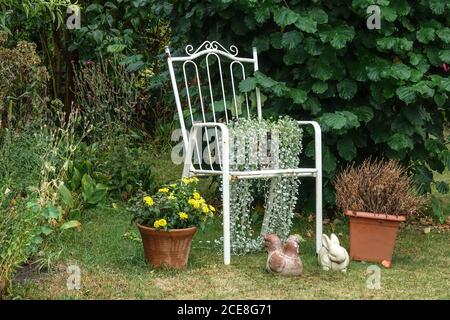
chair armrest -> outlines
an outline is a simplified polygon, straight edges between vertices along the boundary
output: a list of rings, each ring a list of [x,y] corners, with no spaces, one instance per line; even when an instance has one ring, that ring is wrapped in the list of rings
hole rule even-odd
[[[300,125],[312,125],[314,129],[315,154],[315,166],[321,176],[322,166],[322,134],[320,126],[318,122],[314,121],[298,121],[296,122]]]

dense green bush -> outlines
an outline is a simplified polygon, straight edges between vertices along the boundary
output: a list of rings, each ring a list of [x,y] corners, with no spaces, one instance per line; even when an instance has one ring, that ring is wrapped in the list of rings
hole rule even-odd
[[[178,1],[169,17],[178,46],[188,43],[199,44],[205,40],[217,40],[225,45],[237,44],[242,55],[250,55],[251,46],[258,47],[261,72],[240,84],[241,91],[250,91],[258,84],[269,98],[263,108],[266,115],[289,114],[299,119],[317,119],[324,130],[323,163],[325,178],[325,199],[328,204],[335,203],[330,181],[339,168],[351,161],[359,161],[368,156],[395,158],[411,165],[420,192],[430,192],[433,184],[443,193],[448,192],[448,185],[442,181],[433,181],[432,170],[441,172],[450,166],[450,152],[446,146],[450,140],[443,130],[450,116],[449,105],[450,79],[446,64],[450,63],[450,3],[443,1],[370,0],[308,1],[234,1]],[[367,7],[373,4],[380,5],[382,17],[380,30],[370,30],[366,27]],[[308,144],[305,151],[310,158],[313,153],[313,144]]]

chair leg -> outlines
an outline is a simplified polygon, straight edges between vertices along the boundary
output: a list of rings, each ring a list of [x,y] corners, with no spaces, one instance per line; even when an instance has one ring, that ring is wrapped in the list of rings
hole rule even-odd
[[[231,247],[230,224],[230,196],[229,179],[230,181],[229,175],[225,174],[223,176],[222,193],[223,191],[223,234],[224,256],[224,265],[230,265]]]
[[[320,172],[319,171],[316,177],[316,253],[320,253],[319,252],[322,246],[322,192],[322,173]]]

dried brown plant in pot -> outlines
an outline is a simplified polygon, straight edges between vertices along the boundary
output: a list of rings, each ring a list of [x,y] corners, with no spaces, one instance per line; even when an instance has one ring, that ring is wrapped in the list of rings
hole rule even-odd
[[[356,260],[380,262],[387,267],[390,267],[396,237],[399,223],[406,220],[406,216],[419,212],[424,203],[424,199],[415,192],[411,177],[408,173],[406,168],[400,165],[398,161],[394,160],[387,161],[367,159],[359,166],[352,165],[340,173],[334,181],[336,192],[336,203],[350,219],[350,256]]]

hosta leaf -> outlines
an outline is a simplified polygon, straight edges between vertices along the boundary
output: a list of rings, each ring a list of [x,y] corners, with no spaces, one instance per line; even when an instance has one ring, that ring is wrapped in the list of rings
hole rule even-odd
[[[64,184],[61,184],[59,188],[59,192],[61,197],[61,199],[64,205],[71,209],[74,207],[74,203],[73,198],[70,191],[69,190]]]
[[[337,84],[337,87],[339,95],[342,99],[349,100],[356,94],[357,90],[357,85],[355,81],[349,79],[345,79]]]
[[[280,9],[277,8],[273,13],[275,23],[281,27],[285,27],[296,22],[298,17],[298,14],[293,11],[292,10],[285,7],[281,7]]]
[[[301,30],[308,33],[313,33],[317,31],[317,22],[312,19],[312,18],[308,16],[304,16],[298,15],[298,16],[295,22],[295,26]]]
[[[282,38],[281,43],[283,47],[288,49],[292,49],[299,45],[302,41],[303,37],[302,33],[301,33],[297,31],[291,31],[283,34]]]
[[[318,81],[312,85],[312,91],[317,94],[321,94],[325,92],[328,88],[328,84],[326,82]]]
[[[414,145],[414,144],[411,138],[407,136],[402,133],[396,133],[390,137],[388,141],[388,144],[390,148],[396,151],[401,151],[407,149],[412,149]]]
[[[404,86],[403,87],[399,87],[396,91],[397,96],[403,101],[407,104],[409,104],[415,101],[416,97],[415,91],[410,87]]]
[[[355,145],[352,140],[348,137],[344,137],[346,138],[340,139],[338,140],[337,145],[338,152],[341,157],[346,160],[349,161],[353,160],[355,158],[357,150]]]
[[[435,31],[433,28],[425,27],[421,27],[416,33],[417,40],[422,43],[426,44],[435,39]]]

